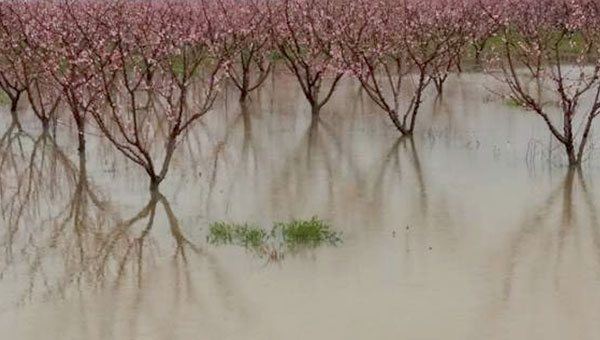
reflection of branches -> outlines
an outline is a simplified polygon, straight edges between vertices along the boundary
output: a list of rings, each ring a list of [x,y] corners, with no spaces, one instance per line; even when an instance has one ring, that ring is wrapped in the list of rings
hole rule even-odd
[[[527,239],[535,234],[541,227],[547,224],[552,215],[553,208],[560,196],[560,192],[564,192],[564,200],[563,204],[569,205],[570,203],[566,199],[571,197],[568,193],[572,190],[573,178],[573,173],[570,171],[565,178],[562,183],[551,192],[541,206],[536,209],[531,209],[534,213],[526,218],[521,225],[519,232],[511,243],[509,261],[507,262],[508,268],[508,273],[505,278],[503,292],[504,299],[508,299],[511,295],[512,285],[516,263],[516,258],[520,255],[521,251],[526,244]],[[563,212],[563,217],[567,216]]]
[[[98,243],[88,243],[86,262],[74,269],[82,273],[81,285],[86,284],[91,287],[100,287],[110,286],[115,296],[125,296],[133,298],[120,300],[115,308],[107,311],[109,318],[127,318],[126,327],[132,338],[137,338],[138,327],[154,317],[153,312],[140,307],[156,302],[153,290],[162,287],[160,281],[166,280],[169,290],[160,290],[160,308],[166,310],[169,318],[176,319],[181,308],[180,304],[198,304],[196,289],[207,284],[205,278],[195,283],[193,274],[202,267],[191,266],[193,260],[203,260],[214,281],[215,289],[210,291],[233,313],[246,313],[240,306],[240,299],[236,297],[234,309],[230,304],[231,297],[239,294],[239,289],[232,284],[220,269],[217,260],[193,242],[184,232],[168,199],[159,192],[152,192],[149,202],[130,218],[118,221],[101,233],[94,233]],[[168,232],[168,236],[164,238],[158,235],[163,234],[159,227]],[[158,260],[166,254],[164,266],[160,265]],[[119,327],[117,322],[110,326]],[[107,327],[102,322],[99,327]],[[169,249],[165,254],[163,247]],[[172,245],[165,245],[173,241]]]
[[[180,228],[177,220],[169,202],[163,195],[159,193],[158,195],[158,199],[164,208],[168,218],[171,235],[176,242],[176,249],[174,257],[180,256],[186,261],[185,248],[188,247],[197,254],[201,253],[200,249],[191,242],[185,237]]]
[[[56,252],[66,257],[65,274],[68,278],[67,282],[79,281],[80,277],[70,270],[72,261],[83,262],[86,247],[91,238],[85,238],[94,223],[90,217],[91,206],[95,208],[101,213],[96,213],[95,220],[103,222],[107,211],[107,205],[100,200],[88,181],[84,153],[80,153],[79,170],[60,149],[46,130],[35,142],[25,170],[12,182],[17,184],[13,194],[2,202],[9,202],[3,210],[8,212],[8,232],[4,237],[3,245],[8,254],[13,254],[13,248],[18,248],[15,254],[21,254],[23,258],[16,260],[11,256],[7,257],[6,271],[12,266],[17,270],[26,270],[30,281],[23,298],[32,298],[41,284],[48,289],[49,293],[63,294],[64,290],[61,285],[52,283],[52,274],[56,273],[49,253]],[[64,195],[71,187],[66,206],[62,207],[55,201]],[[40,213],[43,213],[50,218],[39,220]],[[24,224],[24,217],[30,218]],[[27,269],[21,268],[24,264]],[[24,214],[30,212],[29,216]]]
[[[133,298],[130,306],[125,307],[127,325],[134,336],[140,323],[138,319],[146,317],[144,312],[139,312],[140,305],[147,303],[148,292],[156,288],[156,282],[147,280],[150,276],[155,277],[160,270],[159,280],[168,280],[172,291],[160,294],[171,294],[166,303],[171,303],[175,314],[179,309],[178,304],[196,302],[195,289],[200,288],[193,275],[198,268],[191,265],[195,259],[206,261],[207,270],[213,278],[215,289],[211,291],[233,312],[245,313],[236,298],[235,309],[228,301],[240,290],[232,286],[227,277],[219,268],[219,263],[192,240],[181,227],[174,210],[167,198],[158,192],[154,192],[147,203],[137,212],[127,214],[128,218],[119,218],[108,205],[99,199],[87,177],[84,155],[81,155],[78,176],[64,210],[46,220],[45,215],[32,221],[31,232],[13,241],[19,248],[15,256],[0,273],[0,280],[8,280],[15,276],[22,288],[17,297],[19,304],[42,298],[60,298],[77,296],[76,301],[80,301],[87,311],[87,294],[109,289],[118,294],[127,294]],[[108,310],[107,318],[123,316],[118,309],[124,304],[118,303],[113,317]],[[166,254],[168,266],[158,266],[158,260]],[[1,275],[10,271],[19,275]],[[0,246],[5,247],[6,243],[3,238]],[[128,312],[128,307],[133,307],[134,313]],[[82,313],[80,317],[85,319],[90,317]],[[167,232],[165,239],[163,229]]]
[[[600,229],[597,227],[600,226],[600,222],[596,208],[593,202],[597,202],[588,188],[587,184],[585,180],[580,171],[578,171],[578,178],[580,181],[581,186],[585,205],[590,214],[590,225],[592,234],[592,238],[596,252],[596,256],[600,264]]]
[[[8,179],[11,175],[15,176],[19,173],[18,166],[22,160],[27,157],[24,150],[22,137],[26,137],[30,138],[31,137],[22,131],[19,124],[14,121],[0,138],[0,174],[3,174],[0,177],[0,199],[2,195],[4,184],[8,184]],[[13,174],[8,174],[10,172]]]
[[[242,151],[242,155],[250,152],[245,143],[251,143],[252,137],[250,122],[250,113],[248,109],[247,103],[241,103],[241,112],[230,124],[226,124],[226,130],[225,135],[222,140],[217,143],[214,149],[212,156],[213,159],[210,173],[208,195],[206,200],[207,208],[211,201],[217,181],[217,177],[220,161],[222,158],[226,160],[226,155],[227,147],[230,143],[230,139],[233,131],[235,131],[239,122],[243,122],[244,134],[244,145],[243,149],[247,152]],[[255,155],[253,159],[257,159]]]
[[[231,194],[238,178],[242,175],[246,175],[253,174],[257,177],[259,164],[256,143],[252,133],[252,113],[247,103],[241,103],[241,112],[240,117],[243,124],[243,134],[241,152],[239,164],[235,172],[234,177],[229,186],[226,206],[230,206],[232,198]],[[211,178],[209,196],[207,203],[208,205],[212,195],[216,181],[216,175],[218,158],[218,154],[215,158],[215,164]],[[226,143],[229,136],[228,132],[224,142]],[[255,177],[253,182],[255,183],[258,179]]]
[[[503,292],[504,299],[507,300],[511,297],[515,278],[515,274],[518,258],[524,256],[523,252],[527,249],[531,241],[539,238],[541,233],[548,230],[548,226],[554,222],[559,225],[556,234],[556,248],[554,269],[555,283],[558,284],[558,275],[564,252],[565,242],[569,234],[575,233],[578,227],[583,225],[579,222],[579,217],[590,216],[592,239],[597,256],[600,262],[600,236],[597,229],[598,223],[598,217],[590,192],[580,171],[571,169],[566,175],[561,184],[552,191],[538,209],[534,209],[535,212],[524,220],[518,233],[511,242],[510,253],[507,263],[507,272],[504,283]],[[575,203],[577,197],[575,189],[577,184],[581,187],[585,205],[580,205],[586,209],[585,214],[580,214]],[[553,218],[552,211],[559,211],[560,218]]]
[[[589,191],[581,171],[570,169],[559,183],[548,192],[543,201],[532,207],[527,207],[527,212],[513,237],[509,239],[508,249],[503,261],[499,280],[502,303],[493,304],[486,321],[488,325],[501,314],[510,312],[512,302],[522,309],[522,295],[535,300],[533,304],[525,304],[530,307],[550,301],[552,306],[564,300],[574,304],[579,297],[579,291],[586,282],[585,273],[592,273],[591,285],[595,286],[597,277],[586,259],[586,255],[594,254],[593,267],[600,266],[600,236],[598,230],[598,216],[591,192]],[[571,283],[576,284],[576,289],[560,287]],[[586,222],[589,222],[589,238],[585,230]],[[578,270],[578,275],[572,276],[573,269]],[[581,198],[584,204],[576,204]],[[543,296],[549,292],[549,297]],[[582,301],[583,305],[589,301]]]
[[[281,179],[280,183],[289,185],[280,188],[286,190],[293,190],[287,196],[293,198],[296,202],[291,206],[300,208],[300,199],[311,197],[306,191],[311,188],[305,184],[323,178],[319,173],[324,168],[327,175],[325,179],[328,197],[331,198],[327,201],[333,203],[333,170],[331,152],[329,149],[330,143],[325,139],[326,135],[320,118],[316,116],[311,119],[310,125],[296,149],[288,155],[289,160],[285,162],[285,166],[281,171]],[[292,181],[291,178],[294,174],[300,177]],[[296,188],[290,187],[296,184]]]
[[[410,149],[412,160],[411,164],[413,165],[414,171],[417,178],[417,182],[419,187],[419,197],[421,201],[420,205],[422,216],[426,216],[428,208],[428,200],[426,187],[422,169],[415,143],[413,138],[409,138]],[[406,149],[406,143],[405,146]]]
[[[249,111],[248,104],[245,103],[241,105],[243,121],[243,133],[244,131],[242,150],[242,162],[247,163],[251,155],[255,166],[254,170],[256,171],[258,163],[257,154],[257,148],[254,141],[252,133],[252,126],[251,111]]]
[[[325,168],[329,177],[331,179],[333,175],[333,168],[332,164],[340,164],[332,159],[332,155],[339,155],[343,154],[340,141],[335,134],[331,127],[319,117],[313,117],[311,120],[310,126],[306,134],[306,154],[305,165],[308,172],[314,171],[319,167],[314,163],[318,160],[324,160],[325,164]],[[332,184],[330,179],[329,182],[328,188],[331,193],[332,190]],[[337,152],[332,152],[331,145],[335,148]]]
[[[402,172],[400,155],[401,157],[400,146],[402,148],[407,157],[411,157],[407,161],[411,164],[416,177],[419,193],[419,210],[423,219],[427,214],[429,199],[427,195],[427,189],[417,149],[414,140],[413,136],[400,136],[385,155],[373,187],[373,194],[382,196],[386,194],[385,185],[389,185],[385,181],[385,176],[389,168],[391,172],[400,175]],[[379,200],[374,200],[378,204],[382,204],[383,196]]]
[[[140,211],[128,219],[121,220],[95,192],[87,177],[85,154],[81,152],[78,176],[74,188],[65,208],[48,220],[36,221],[40,225],[21,231],[22,237],[15,237],[15,231],[8,232],[2,244],[9,252],[14,245],[20,248],[14,253],[22,255],[20,259],[10,257],[2,273],[10,269],[24,271],[29,281],[20,302],[42,296],[65,296],[73,289],[79,290],[86,287],[103,287],[109,284],[119,287],[130,274],[137,279],[138,286],[142,285],[145,269],[148,263],[152,263],[157,254],[158,243],[150,236],[157,219],[157,205],[164,207],[170,234],[175,242],[173,260],[187,266],[186,248],[197,254],[201,253],[200,249],[191,242],[182,231],[169,202],[162,194],[154,191],[149,201]]]
[[[74,182],[76,173],[73,164],[62,152],[48,132],[44,132],[38,138],[33,141],[32,150],[19,143],[18,150],[13,150],[11,142],[7,144],[7,149],[3,150],[3,156],[0,162],[0,169],[3,179],[0,183],[0,210],[7,225],[5,237],[5,243],[8,261],[12,258],[12,246],[20,228],[32,223],[27,218],[32,218],[39,213],[42,208],[52,206],[51,202],[61,194],[62,186]],[[22,230],[22,237],[26,236],[29,230]]]

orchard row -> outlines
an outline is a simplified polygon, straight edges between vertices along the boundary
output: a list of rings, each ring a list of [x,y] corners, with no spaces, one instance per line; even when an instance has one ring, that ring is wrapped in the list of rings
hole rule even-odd
[[[194,1],[0,1],[0,87],[10,102],[13,121],[19,122],[18,102],[25,98],[45,129],[61,114],[68,112],[77,126],[80,151],[84,151],[86,125],[95,124],[117,149],[147,171],[154,189],[164,180],[179,139],[196,121],[209,112],[224,83],[228,81],[238,87],[241,102],[263,84],[275,63],[282,64],[296,79],[315,116],[328,101],[343,77],[355,77],[371,100],[386,113],[402,135],[413,134],[424,93],[431,87],[440,94],[449,75],[471,65],[480,67],[505,84],[509,95],[515,102],[538,115],[554,136],[564,147],[570,166],[581,164],[594,119],[600,112],[600,0],[216,0]],[[166,139],[161,153],[152,151],[158,135]]]

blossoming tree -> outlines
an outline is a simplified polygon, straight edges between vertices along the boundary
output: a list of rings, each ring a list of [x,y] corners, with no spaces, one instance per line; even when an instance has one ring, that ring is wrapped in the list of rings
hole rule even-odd
[[[289,70],[295,75],[304,95],[310,104],[313,116],[318,116],[322,107],[328,102],[345,72],[335,61],[340,52],[338,41],[341,30],[340,23],[342,22],[338,16],[341,12],[340,6],[344,6],[344,2],[309,0],[284,0],[280,3],[271,3],[270,12],[270,19],[273,42]]]
[[[347,6],[348,14],[344,16],[348,22],[344,25],[343,49],[342,58],[344,64],[359,81],[371,100],[387,113],[395,126],[402,135],[412,135],[418,114],[426,91],[432,80],[437,79],[440,89],[445,77],[441,72],[448,72],[456,55],[455,50],[460,45],[453,42],[459,26],[448,26],[446,12],[424,0],[407,1],[400,3],[384,0],[373,2],[356,2],[351,6]],[[404,100],[403,95],[408,87],[412,92],[408,100]]]
[[[167,3],[128,2],[119,4],[112,14],[107,30],[107,42],[98,47],[99,51],[94,52],[94,63],[97,67],[96,72],[101,80],[101,103],[93,106],[90,111],[97,125],[114,146],[128,158],[143,168],[149,176],[151,189],[156,189],[165,178],[180,136],[200,118],[210,110],[226,74],[228,62],[216,41],[217,37],[213,28],[203,14],[200,6],[185,2]],[[164,140],[164,147],[157,149],[156,144]]]
[[[518,1],[508,0],[503,2],[503,6],[494,8],[482,7],[488,14],[490,19],[498,25],[502,40],[501,46],[489,61],[490,70],[506,85],[513,100],[524,108],[539,116],[556,140],[563,146],[570,166],[575,167],[580,165],[585,157],[585,149],[588,142],[594,119],[600,114],[600,92],[599,25],[600,9],[597,1],[587,0],[559,1],[553,0],[534,0]]]

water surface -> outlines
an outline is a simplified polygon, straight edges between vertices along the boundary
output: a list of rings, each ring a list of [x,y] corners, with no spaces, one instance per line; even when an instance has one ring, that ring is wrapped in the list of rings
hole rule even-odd
[[[241,108],[233,88],[181,144],[160,196],[151,198],[145,173],[118,153],[91,126],[86,155],[77,154],[76,138],[65,117],[58,126],[56,138],[41,133],[35,120],[23,117],[24,134],[7,133],[0,149],[0,327],[2,338],[19,339],[597,339],[600,332],[600,225],[598,221],[599,169],[594,146],[581,172],[571,172],[560,166],[562,154],[537,116],[503,103],[486,90],[494,81],[476,73],[450,79],[443,98],[427,97],[414,139],[401,138],[385,115],[371,103],[356,83],[346,80],[318,119],[311,119],[310,109],[291,77],[278,76],[269,81],[247,107]],[[309,219],[316,215],[343,234],[343,243],[303,250],[275,259],[238,246],[212,245],[206,239],[210,222],[221,221],[269,226],[278,221]],[[9,131],[10,116],[2,111],[1,131]]]

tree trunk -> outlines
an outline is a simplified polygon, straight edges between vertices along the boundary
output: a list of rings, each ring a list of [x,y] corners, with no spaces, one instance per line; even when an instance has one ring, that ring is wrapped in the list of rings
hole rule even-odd
[[[86,156],[85,152],[80,151],[79,154],[79,180],[78,178],[79,183],[86,183],[87,181],[87,165]]]
[[[78,151],[81,152],[85,152],[85,143],[86,145],[85,136],[85,119],[81,116],[76,114],[75,119],[77,128],[78,136]]]
[[[50,120],[48,119],[39,119],[41,120],[43,132],[45,133],[49,131],[50,124]]]
[[[316,104],[311,104],[311,108],[312,116],[314,117],[318,117],[320,113],[320,105]]]
[[[388,115],[392,121],[394,125],[397,129],[403,136],[411,134],[406,131],[406,130],[398,117],[397,113],[393,110],[389,110],[391,111],[388,111]]]
[[[11,98],[11,105],[10,109],[11,113],[16,114],[18,106],[19,97],[18,96],[14,98]]]
[[[248,92],[246,89],[241,89],[239,101],[241,102],[245,102],[247,99],[249,93]]]
[[[441,96],[443,93],[443,88],[445,80],[444,80],[440,78],[434,78],[433,80],[435,85],[438,96]]]
[[[11,103],[10,110],[13,122],[17,127],[20,131],[21,129],[21,125],[18,116],[17,112],[18,110],[18,105],[20,97],[22,92],[18,91],[17,91],[15,95],[9,95]]]
[[[480,66],[482,65],[481,58],[481,51],[479,46],[477,45],[475,45],[475,61],[476,65]]]
[[[161,180],[157,178],[159,177],[153,176],[155,177],[151,177],[150,184],[149,188],[152,195],[153,195],[159,191],[159,186],[161,182]]]
[[[575,148],[572,142],[565,144],[565,147],[568,158],[569,165],[571,168],[575,168],[579,166],[581,161],[577,156],[575,150]]]
[[[425,75],[423,70],[422,69],[417,90],[414,106],[411,115],[410,120],[410,124],[408,130],[408,134],[412,135],[416,122],[416,120],[422,100],[423,92],[424,91],[426,86],[425,81]]]
[[[18,131],[22,129],[16,109],[13,109],[13,105],[11,103],[11,111],[10,111],[12,119],[13,124],[17,127]]]

